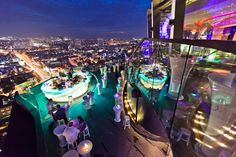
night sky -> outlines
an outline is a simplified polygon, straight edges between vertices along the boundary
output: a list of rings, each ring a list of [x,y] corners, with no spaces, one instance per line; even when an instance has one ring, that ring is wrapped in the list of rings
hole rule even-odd
[[[105,38],[116,37],[123,38],[146,37],[146,10],[151,6],[151,0],[0,0],[0,36],[36,37],[56,36],[60,35],[81,38],[96,38],[100,37]]]

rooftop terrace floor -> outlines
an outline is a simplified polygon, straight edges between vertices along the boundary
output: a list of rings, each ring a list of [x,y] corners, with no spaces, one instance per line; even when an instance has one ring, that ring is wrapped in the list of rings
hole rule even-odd
[[[145,138],[134,131],[132,127],[129,129],[124,130],[123,127],[122,122],[118,123],[114,122],[115,115],[113,109],[112,109],[115,103],[113,95],[115,94],[117,81],[116,83],[117,74],[113,73],[108,73],[108,83],[107,88],[102,88],[102,95],[98,95],[95,87],[96,79],[91,82],[90,90],[94,90],[95,94],[94,100],[95,104],[91,109],[91,113],[82,108],[82,102],[81,98],[74,100],[69,110],[69,115],[70,119],[75,119],[79,114],[85,119],[88,124],[90,132],[91,137],[89,138],[93,143],[93,148],[91,152],[91,156],[95,156],[99,154],[104,156],[125,157],[142,157],[166,156],[162,148],[166,148],[166,143],[155,141]],[[36,104],[36,108],[38,108],[42,130],[46,151],[47,156],[52,157],[59,157],[63,155],[67,150],[67,148],[60,148],[59,143],[57,137],[53,135],[53,131],[54,127],[52,118],[48,115],[46,107],[47,100],[42,91],[38,87],[38,89],[34,91],[34,97],[24,94],[21,96],[26,98],[27,101],[31,101],[32,104]],[[100,74],[96,74],[96,75],[100,81]]]

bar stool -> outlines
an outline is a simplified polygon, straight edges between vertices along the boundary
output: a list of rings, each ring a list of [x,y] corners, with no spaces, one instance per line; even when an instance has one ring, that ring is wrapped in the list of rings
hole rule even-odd
[[[87,95],[83,97],[83,101],[84,99],[83,104],[83,108],[87,110],[90,110],[91,108],[90,104],[89,103],[90,99],[89,95]]]
[[[65,124],[64,119],[61,119],[57,121],[57,124],[60,125],[64,125]]]
[[[170,134],[170,138],[176,141],[180,140],[180,138],[181,134],[180,129],[176,128],[177,127],[172,127]]]
[[[124,123],[124,128],[125,130],[127,126],[128,127],[130,128],[130,117],[127,115],[125,115],[123,125]]]
[[[185,128],[181,128],[180,131],[181,131],[179,140],[177,141],[181,140],[186,142],[187,145],[187,147],[190,141],[191,136],[191,132],[187,129]]]
[[[101,95],[102,93],[102,89],[101,91],[102,87],[100,83],[98,83],[97,86],[98,91],[98,95]]]
[[[87,136],[90,137],[90,134],[89,129],[87,124],[84,130],[83,129],[83,133],[84,141]]]

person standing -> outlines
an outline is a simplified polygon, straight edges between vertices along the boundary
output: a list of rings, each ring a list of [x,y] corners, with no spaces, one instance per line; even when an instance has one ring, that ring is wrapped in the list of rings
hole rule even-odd
[[[72,79],[73,77],[73,68],[71,68],[68,73],[68,79]]]
[[[56,122],[59,120],[63,119],[65,124],[66,124],[68,123],[68,119],[66,113],[66,109],[62,107],[59,105],[57,105],[57,110],[54,114],[54,118]]]
[[[48,109],[48,114],[52,115],[54,104],[53,105],[53,100],[51,99],[49,99],[46,105],[47,111]]]

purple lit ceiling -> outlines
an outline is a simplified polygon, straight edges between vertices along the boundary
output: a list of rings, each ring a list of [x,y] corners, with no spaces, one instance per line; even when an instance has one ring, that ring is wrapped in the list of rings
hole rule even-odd
[[[195,30],[197,31],[202,28],[205,24],[209,24],[214,28],[222,28],[227,27],[236,26],[236,0],[200,0],[188,6],[186,10],[185,21],[185,30]]]

